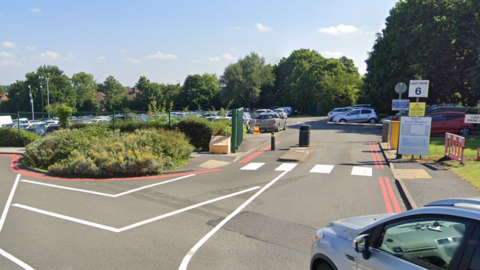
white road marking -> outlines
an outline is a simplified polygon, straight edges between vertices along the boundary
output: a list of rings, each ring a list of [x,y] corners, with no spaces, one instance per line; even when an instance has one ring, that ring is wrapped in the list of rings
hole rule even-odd
[[[372,168],[366,167],[358,167],[354,166],[352,170],[351,175],[366,176],[372,176]]]
[[[192,248],[185,256],[182,261],[181,265],[179,266],[179,270],[186,270],[189,262],[198,249],[210,238],[228,222],[247,206],[249,204],[271,186],[274,184],[286,174],[290,171],[285,171],[278,176],[278,177],[274,179],[269,183],[257,192],[222,221],[198,242]]]
[[[310,173],[319,173],[330,174],[334,167],[334,165],[315,165],[310,171]]]
[[[39,182],[27,180],[22,180],[22,182],[39,185],[55,188],[85,193],[102,196],[115,198],[128,194],[141,190],[169,183],[176,181],[194,176],[195,176],[195,174],[191,174],[170,180],[145,186],[134,189],[117,194],[113,195],[114,194],[110,194],[98,192],[81,189],[79,189],[67,187],[56,185]]]
[[[6,217],[12,201],[15,192],[21,175],[19,174],[18,174],[15,181],[9,196],[0,220],[0,233],[3,228],[4,222],[5,224]],[[30,270],[34,270],[35,269],[31,267],[23,262],[12,255],[1,249],[0,250],[0,255],[1,255],[18,265],[24,269]]]
[[[275,171],[290,171],[294,169],[297,165],[297,163],[283,163],[283,164],[276,168]]]
[[[117,233],[121,232],[137,227],[156,221],[184,212],[209,204],[222,200],[250,192],[254,190],[260,189],[260,187],[255,187],[248,189],[227,195],[210,200],[190,206],[165,214],[143,221],[136,223],[120,228],[116,228],[92,222],[71,217],[55,213],[24,205],[20,204],[13,204],[13,206],[17,207],[34,212],[69,221],[105,230]]]
[[[19,260],[15,257],[12,255],[1,249],[0,250],[0,255],[1,255],[10,260],[16,264],[24,269],[29,270],[33,270],[35,269],[31,267],[23,262]]]
[[[249,164],[241,168],[240,170],[256,170],[263,166],[266,163],[249,163]]]

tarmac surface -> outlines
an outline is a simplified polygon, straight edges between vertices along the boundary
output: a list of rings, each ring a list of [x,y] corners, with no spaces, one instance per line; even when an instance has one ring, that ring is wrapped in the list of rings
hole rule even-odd
[[[379,142],[380,147],[386,160],[388,160],[388,165],[395,176],[397,187],[408,210],[409,209],[415,209],[433,201],[448,198],[480,197],[480,191],[478,190],[465,180],[451,171],[436,163],[430,164],[424,164],[416,162],[412,162],[408,159],[396,159],[396,150],[389,150],[386,144]],[[191,156],[193,159],[186,165],[178,169],[163,173],[168,174],[180,173],[192,171],[202,171],[214,169],[226,166],[243,158],[259,150],[269,148],[271,141],[271,137],[270,133],[263,133],[259,135],[249,134],[235,153],[218,155],[205,152],[194,152]],[[0,154],[10,154],[23,155],[26,149],[22,147],[0,147]],[[294,150],[294,158],[301,162],[309,152],[307,146],[306,151],[300,153]]]

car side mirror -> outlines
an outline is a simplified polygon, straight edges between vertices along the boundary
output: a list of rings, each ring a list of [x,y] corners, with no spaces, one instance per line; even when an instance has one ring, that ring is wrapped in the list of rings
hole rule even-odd
[[[370,234],[363,234],[354,238],[352,243],[353,245],[353,247],[357,253],[362,253],[363,258],[367,261],[370,257],[371,253],[369,249]]]

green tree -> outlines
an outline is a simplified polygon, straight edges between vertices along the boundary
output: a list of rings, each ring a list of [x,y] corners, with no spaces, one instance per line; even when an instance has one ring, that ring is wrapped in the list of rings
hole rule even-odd
[[[220,77],[220,84],[222,87],[222,100],[223,104],[227,104],[232,100],[234,100],[236,105],[251,108],[253,104],[257,103],[259,99],[262,87],[273,85],[275,78],[274,74],[271,71],[272,67],[265,64],[265,59],[254,52],[252,52],[243,59],[240,58],[237,63],[231,64],[225,68],[224,74]]]
[[[6,92],[6,88],[2,86],[0,86],[0,94],[5,94]]]
[[[150,105],[154,102],[160,104],[162,93],[162,85],[155,83],[150,82],[145,76],[141,76],[139,80],[136,84],[136,88],[140,91],[136,96],[134,103],[135,108],[139,110],[146,111]]]
[[[390,100],[398,96],[393,90],[396,83],[421,78],[430,80],[429,95],[426,103],[461,103],[465,105],[475,105],[480,96],[480,58],[480,2],[472,0],[412,0],[398,2],[390,12],[390,16],[386,20],[386,29],[378,34],[372,51],[367,60],[367,71],[363,90],[366,99],[382,111],[388,111],[391,105]]]
[[[188,75],[186,78],[178,99],[177,105],[183,108],[187,107],[191,109],[205,109],[217,106],[220,107],[220,93],[219,78],[214,74],[210,74],[206,73],[202,75],[197,74],[195,75]]]
[[[74,108],[70,107],[65,104],[59,104],[61,105],[56,106],[56,115],[58,116],[61,126],[65,129],[68,124],[68,122],[72,114],[75,110]]]
[[[84,72],[80,72],[73,75],[71,80],[74,88],[77,92],[77,96],[76,107],[78,111],[94,111],[98,110],[97,103],[94,92],[95,93],[98,87],[97,87],[96,83],[92,74],[88,74]]]
[[[118,110],[125,108],[128,102],[128,98],[122,95],[126,90],[112,75],[106,78],[103,84],[103,90],[105,95],[104,106],[107,111]]]

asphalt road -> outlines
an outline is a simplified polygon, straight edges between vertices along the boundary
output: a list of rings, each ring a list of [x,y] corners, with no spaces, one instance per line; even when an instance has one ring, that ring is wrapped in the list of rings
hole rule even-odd
[[[279,143],[276,151],[266,151],[246,163],[235,162],[218,170],[199,174],[195,173],[139,180],[93,181],[70,181],[18,175],[10,169],[11,157],[0,156],[0,207],[2,214],[0,223],[0,269],[305,269],[309,267],[311,244],[316,230],[332,221],[347,217],[405,210],[394,184],[394,178],[374,143],[380,141],[381,127],[327,125],[326,118],[288,119],[288,130],[277,134],[276,139]],[[317,145],[311,154],[302,162],[284,164],[277,159],[290,148],[298,143],[299,123],[311,125],[310,140]]]

